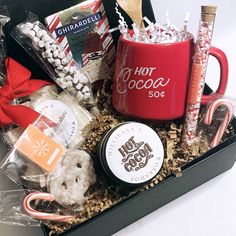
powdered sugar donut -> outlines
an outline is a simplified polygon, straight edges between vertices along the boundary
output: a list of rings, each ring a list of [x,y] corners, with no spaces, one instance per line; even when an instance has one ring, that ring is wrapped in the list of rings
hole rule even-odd
[[[58,164],[54,172],[48,175],[46,182],[44,182],[42,178],[41,187],[47,187],[48,191],[54,195],[55,195],[55,200],[59,203],[63,205],[70,205],[77,204],[82,205],[85,199],[84,195],[88,189],[92,185],[96,183],[96,177],[92,161],[90,155],[86,152],[82,150],[67,150],[65,154],[61,160]]]

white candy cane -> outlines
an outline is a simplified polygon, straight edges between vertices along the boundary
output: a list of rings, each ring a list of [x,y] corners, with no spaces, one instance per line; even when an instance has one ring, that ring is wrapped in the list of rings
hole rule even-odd
[[[51,202],[55,200],[55,196],[52,194],[39,192],[35,192],[26,196],[23,202],[23,206],[26,212],[32,217],[36,219],[43,220],[51,221],[64,222],[69,222],[75,219],[75,217],[73,216],[67,215],[69,216],[54,214],[41,212],[36,210],[31,207],[31,202],[34,200],[42,200],[49,201]]]
[[[213,101],[208,108],[206,116],[204,120],[204,122],[206,125],[210,125],[211,124],[214,113],[219,106],[224,106],[227,108],[227,112],[216,133],[210,145],[211,149],[219,144],[222,137],[230,122],[233,115],[233,104],[227,99],[218,99],[214,101]]]

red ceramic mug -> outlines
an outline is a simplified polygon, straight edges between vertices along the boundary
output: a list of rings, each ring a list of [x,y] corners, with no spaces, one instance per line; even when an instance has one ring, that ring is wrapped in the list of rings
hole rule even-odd
[[[126,40],[121,35],[119,42],[117,52],[115,73],[113,83],[112,102],[116,110],[125,115],[131,116],[143,119],[160,120],[170,120],[182,117],[185,112],[186,99],[188,90],[189,79],[191,71],[194,43],[193,37],[190,34],[187,40],[180,42],[161,44],[147,44]],[[210,55],[214,56],[219,62],[221,73],[220,83],[216,93],[219,94],[224,94],[227,85],[228,75],[228,63],[225,55],[219,48],[210,47]],[[212,98],[208,96],[203,96],[203,100],[204,104]]]

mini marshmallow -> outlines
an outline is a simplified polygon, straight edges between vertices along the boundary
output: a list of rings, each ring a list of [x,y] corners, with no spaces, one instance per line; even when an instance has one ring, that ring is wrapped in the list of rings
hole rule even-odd
[[[63,83],[64,81],[62,77],[58,78],[57,77],[56,81],[59,85]]]
[[[65,76],[66,75],[62,72],[59,72],[58,75],[60,78],[64,78]]]
[[[67,65],[68,64],[68,60],[65,58],[61,60],[61,64],[63,65]],[[59,55],[58,58],[60,58]]]
[[[56,49],[56,45],[54,44],[51,45],[50,43],[50,49],[51,51],[55,51]]]
[[[60,59],[55,59],[55,66],[57,67],[61,65],[61,63]]]
[[[58,56],[59,59],[64,59],[62,58],[67,59],[65,57],[65,53],[64,52],[60,52]],[[66,61],[67,63],[67,60]]]
[[[46,35],[48,35],[47,31],[44,29],[42,29],[43,36]]]
[[[76,86],[76,89],[79,90],[84,86],[80,83],[79,82]]]
[[[42,56],[44,59],[47,58],[47,53],[46,52],[42,52]]]
[[[23,34],[28,35],[29,35],[29,34],[31,30],[30,28],[25,25],[27,24],[25,24],[21,26],[21,30]]]
[[[73,85],[72,81],[68,81],[66,84],[66,85],[68,88],[73,87]]]
[[[63,89],[65,89],[67,87],[67,83],[63,81],[63,82],[58,85]]]
[[[56,49],[53,53],[54,58],[58,57],[59,53],[58,49],[57,51]]]
[[[42,52],[43,59],[44,58],[51,58],[52,56],[52,54],[51,53],[46,51],[47,52]]]
[[[68,75],[64,78],[68,81],[72,81],[73,78],[69,75]]]
[[[79,82],[79,78],[78,77],[74,77],[73,79],[73,83],[76,84]]]
[[[41,38],[43,35],[43,31],[42,30],[38,30],[38,32],[36,34],[37,37],[41,39]]]
[[[38,43],[38,47],[43,48],[44,48],[45,44],[44,42],[40,40]]]
[[[52,53],[47,53],[47,58],[53,58],[53,57]]]
[[[77,92],[77,90],[73,87],[71,87],[70,90],[73,95],[75,95]]]
[[[90,95],[89,91],[88,93],[87,91],[85,94],[84,92],[84,97],[82,97],[86,100],[89,99]]]
[[[28,34],[29,37],[33,38],[37,35],[36,34],[33,30],[30,30],[30,32]]]
[[[64,65],[60,65],[56,68],[60,71],[62,71],[64,67],[62,66]]]
[[[88,82],[88,79],[85,75],[81,73],[79,79],[80,83],[85,84],[89,83]]]
[[[51,44],[48,42],[45,43],[45,48],[46,50],[50,50],[51,52]]]
[[[63,71],[66,75],[69,71],[69,68],[70,67],[66,66],[63,68]]]
[[[82,100],[83,99],[83,95],[79,90],[76,95],[76,97],[78,100]]]
[[[44,32],[42,39],[46,44],[46,42],[50,42],[51,38],[47,33],[45,30],[45,34]]]
[[[38,30],[40,30],[39,26],[38,25],[34,25],[33,29],[37,34]]]
[[[60,72],[62,71],[60,71],[56,68],[54,70],[58,75]],[[53,66],[55,63],[54,61]]]
[[[29,30],[33,29],[34,25],[30,22],[28,22],[24,24],[26,28],[31,29]]]
[[[90,91],[90,89],[86,86],[84,86],[83,90],[82,88],[82,93],[85,93]]]
[[[37,46],[37,43],[41,40],[37,37],[35,37],[32,39],[33,43],[35,43]]]
[[[69,69],[69,72],[72,76],[76,71],[76,67],[75,66],[71,66]]]
[[[53,54],[52,54],[50,49],[48,49],[49,50],[46,50],[47,55],[48,53],[48,57],[53,57]]]
[[[50,57],[51,58],[47,58],[48,62],[52,64],[55,62],[54,58]]]

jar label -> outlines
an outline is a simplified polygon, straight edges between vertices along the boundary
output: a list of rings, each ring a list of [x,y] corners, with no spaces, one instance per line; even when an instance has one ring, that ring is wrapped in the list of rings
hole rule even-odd
[[[43,130],[44,134],[53,139],[57,142],[64,146],[66,146],[71,143],[73,139],[74,139],[78,128],[76,116],[75,115],[71,109],[63,103],[59,101],[55,100],[49,100],[44,102],[43,102],[38,105],[35,110],[52,121],[53,122],[57,124],[55,125],[47,128]]]

